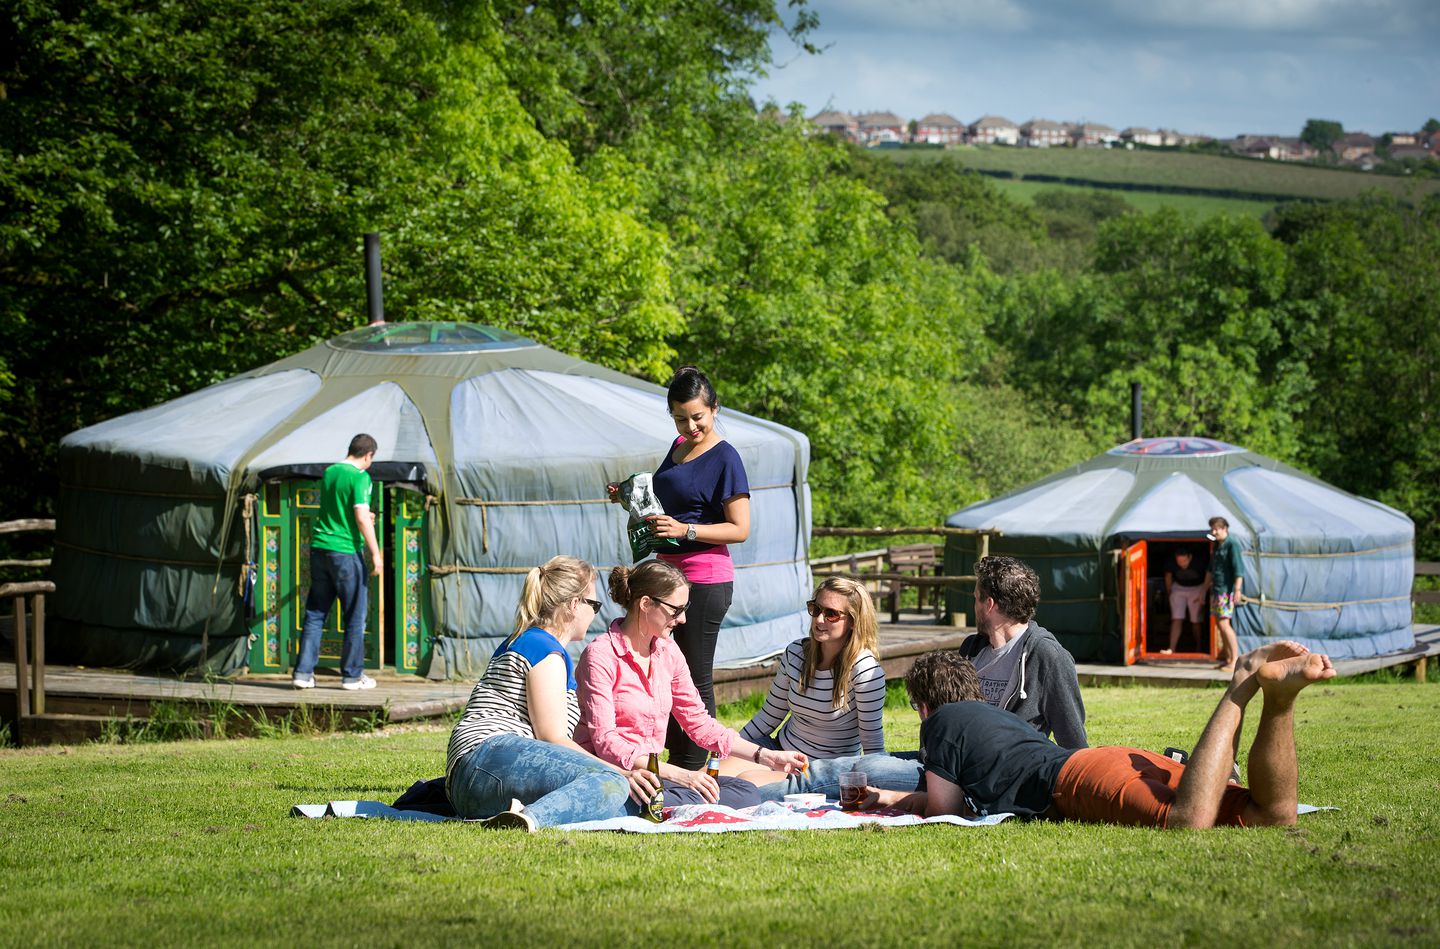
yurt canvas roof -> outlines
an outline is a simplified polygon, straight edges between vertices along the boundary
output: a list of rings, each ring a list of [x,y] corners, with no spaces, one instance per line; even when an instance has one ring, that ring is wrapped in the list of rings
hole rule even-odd
[[[102,660],[186,667],[197,662],[200,638],[210,640],[211,667],[230,672],[243,660],[241,619],[233,590],[242,556],[236,504],[267,477],[314,477],[343,457],[352,434],[368,431],[379,444],[372,476],[419,485],[436,499],[429,539],[440,670],[462,675],[476,669],[510,627],[524,571],[560,552],[581,556],[603,569],[631,560],[624,536],[625,512],[603,501],[606,482],[655,468],[675,436],[662,388],[554,351],[522,337],[474,324],[406,323],[359,328],[280,361],[152,408],[71,433],[61,443],[62,492],[57,529],[57,612]],[[752,535],[731,549],[738,568],[735,597],[717,653],[717,664],[771,654],[804,631],[802,607],[808,586],[808,441],[799,432],[722,407],[716,427],[743,457],[752,489]]]
[[[1157,438],[1130,442],[1002,496],[974,504],[947,518],[948,526],[999,530],[990,550],[1027,560],[1041,575],[1042,601],[1039,619],[1083,654],[1114,652],[1096,641],[1107,637],[1115,646],[1113,552],[1136,540],[1204,535],[1210,517],[1225,516],[1243,549],[1247,595],[1261,601],[1237,611],[1235,626],[1244,647],[1271,637],[1293,638],[1339,657],[1373,655],[1413,645],[1409,595],[1413,572],[1413,524],[1406,515],[1378,502],[1352,495],[1277,461],[1219,441],[1200,438]],[[946,570],[961,571],[974,563],[967,544],[951,543]]]

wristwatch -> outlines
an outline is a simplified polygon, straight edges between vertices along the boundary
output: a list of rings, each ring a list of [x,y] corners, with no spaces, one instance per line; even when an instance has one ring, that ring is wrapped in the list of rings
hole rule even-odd
[[[696,541],[696,527],[693,523],[686,527],[685,537],[687,541]]]

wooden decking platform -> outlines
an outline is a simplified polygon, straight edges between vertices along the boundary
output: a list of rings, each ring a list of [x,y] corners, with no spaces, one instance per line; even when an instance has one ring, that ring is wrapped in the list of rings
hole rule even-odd
[[[47,664],[44,677],[45,714],[40,721],[26,720],[32,733],[26,736],[24,722],[19,727],[21,743],[43,740],[73,741],[93,738],[107,719],[147,719],[161,703],[183,706],[200,720],[212,717],[222,707],[244,720],[273,720],[301,710],[342,724],[369,717],[391,723],[443,716],[464,707],[474,683],[434,682],[422,678],[378,675],[376,689],[352,692],[340,688],[340,677],[317,669],[316,688],[302,691],[291,688],[289,676],[244,676],[233,679],[198,679]],[[0,719],[15,721],[15,663],[0,661]]]

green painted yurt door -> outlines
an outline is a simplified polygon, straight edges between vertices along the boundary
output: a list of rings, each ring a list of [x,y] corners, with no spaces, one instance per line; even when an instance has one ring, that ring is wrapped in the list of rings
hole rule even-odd
[[[255,563],[254,615],[251,626],[250,671],[255,672],[285,672],[292,668],[298,652],[309,585],[311,529],[320,509],[319,483],[307,480],[264,484],[258,500],[258,526]],[[379,619],[383,608],[379,581],[384,578],[369,577],[368,613],[365,632],[364,667],[377,669],[381,663]],[[338,668],[343,637],[337,600],[328,614],[322,628],[318,668]],[[372,508],[381,527],[385,524],[384,491],[373,491]]]
[[[430,601],[426,584],[428,533],[426,514],[426,496],[404,489],[392,488],[390,503],[392,522],[391,559],[395,584],[394,663],[396,672],[403,674],[421,674],[428,668],[431,646],[431,624]]]

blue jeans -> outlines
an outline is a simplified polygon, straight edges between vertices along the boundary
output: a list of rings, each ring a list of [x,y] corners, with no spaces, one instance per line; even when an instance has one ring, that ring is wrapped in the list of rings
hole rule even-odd
[[[447,794],[458,815],[468,819],[489,817],[506,809],[512,798],[520,800],[540,827],[624,816],[630,788],[626,776],[582,753],[569,748],[513,734],[503,734],[488,738],[457,761],[447,781]]]
[[[299,653],[294,671],[296,677],[308,677],[312,675],[318,659],[322,628],[332,605],[338,597],[340,604],[340,617],[344,635],[342,646],[341,671],[344,680],[355,681],[363,676],[365,624],[368,612],[368,590],[364,557],[358,553],[349,554],[312,548],[310,554],[310,586],[307,594]]]
[[[918,752],[904,752],[896,754],[877,754],[829,759],[810,759],[808,773],[790,775],[787,779],[759,786],[761,801],[778,801],[790,793],[823,793],[828,798],[839,799],[839,775],[855,771],[865,772],[869,787],[910,792],[917,789],[923,772]]]

